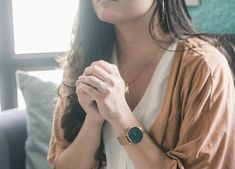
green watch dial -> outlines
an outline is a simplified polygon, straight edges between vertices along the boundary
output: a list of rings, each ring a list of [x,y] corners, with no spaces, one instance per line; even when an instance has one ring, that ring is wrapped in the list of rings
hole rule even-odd
[[[131,143],[135,144],[138,143],[142,140],[143,136],[143,131],[138,127],[133,127],[128,130],[128,134],[127,135]]]

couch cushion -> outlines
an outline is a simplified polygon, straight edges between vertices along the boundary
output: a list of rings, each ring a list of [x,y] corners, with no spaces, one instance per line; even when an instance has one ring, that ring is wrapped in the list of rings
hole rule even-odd
[[[28,112],[27,117],[27,132],[28,136],[26,142],[25,148],[26,152],[26,169],[50,169],[46,159],[47,155],[51,131],[53,110],[56,102],[57,92],[57,85],[54,83],[49,81],[45,81],[37,77],[33,76],[21,71],[17,71],[18,84],[22,92],[25,101],[27,112]]]
[[[25,169],[25,153],[24,148],[26,137],[26,111],[24,110],[12,109],[0,113],[0,165],[0,169]]]

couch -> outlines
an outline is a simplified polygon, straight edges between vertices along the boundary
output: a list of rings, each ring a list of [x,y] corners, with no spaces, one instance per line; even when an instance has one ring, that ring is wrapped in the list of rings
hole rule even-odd
[[[26,110],[13,109],[0,113],[0,169],[25,169],[25,150],[24,148],[27,135],[26,128]]]
[[[50,168],[47,161],[47,155],[49,144],[51,132],[53,111],[56,102],[57,94],[57,90],[58,84],[41,77],[36,76],[22,71],[17,71],[16,75],[18,84],[17,85],[21,91],[26,105],[26,110],[14,109],[8,110],[0,113],[0,169],[48,169]],[[47,78],[54,76],[58,79],[62,79],[58,75],[58,71],[52,72],[46,72]]]

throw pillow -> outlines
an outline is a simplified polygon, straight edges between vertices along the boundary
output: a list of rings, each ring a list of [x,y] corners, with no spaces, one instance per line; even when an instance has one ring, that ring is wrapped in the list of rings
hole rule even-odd
[[[50,81],[45,81],[39,77],[33,76],[25,72],[21,71],[17,71],[16,75],[17,77],[18,85],[21,89],[26,106],[27,113],[27,138],[25,146],[26,158],[26,169],[48,169],[50,168],[47,162],[47,155],[50,137],[51,133],[52,121],[53,112],[56,101],[57,95],[57,89],[58,85]],[[60,76],[57,78],[61,78]]]

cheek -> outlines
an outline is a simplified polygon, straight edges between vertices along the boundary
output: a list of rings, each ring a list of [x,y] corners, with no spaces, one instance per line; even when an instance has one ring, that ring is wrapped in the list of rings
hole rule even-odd
[[[94,9],[98,18],[101,20],[105,22],[110,22],[108,23],[116,24],[121,22],[130,20],[135,19],[144,15],[148,12],[152,5],[154,1],[155,0],[120,0],[116,3],[104,4],[103,5],[99,4],[96,3],[97,0],[92,0]]]

